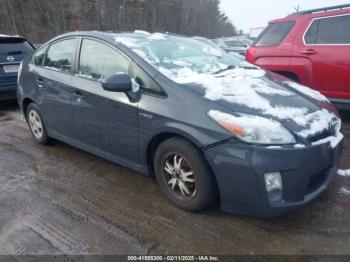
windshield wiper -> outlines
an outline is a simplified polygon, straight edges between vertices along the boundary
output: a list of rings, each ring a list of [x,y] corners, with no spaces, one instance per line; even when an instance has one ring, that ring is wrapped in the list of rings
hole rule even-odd
[[[226,67],[226,68],[213,73],[213,74],[217,74],[230,70],[234,69],[236,66],[234,65],[230,65]]]

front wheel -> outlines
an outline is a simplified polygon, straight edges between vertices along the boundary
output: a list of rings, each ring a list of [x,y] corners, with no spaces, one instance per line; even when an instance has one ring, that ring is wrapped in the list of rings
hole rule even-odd
[[[202,154],[197,148],[187,141],[179,138],[172,138],[164,142],[159,146],[155,155],[154,163],[154,167],[157,181],[164,195],[175,205],[180,208],[191,211],[198,211],[208,207],[215,201],[217,200],[217,189],[216,182],[209,168],[207,163]]]
[[[48,144],[49,140],[48,134],[38,107],[34,104],[32,103],[28,105],[26,113],[26,118],[31,132],[36,142],[40,144]]]

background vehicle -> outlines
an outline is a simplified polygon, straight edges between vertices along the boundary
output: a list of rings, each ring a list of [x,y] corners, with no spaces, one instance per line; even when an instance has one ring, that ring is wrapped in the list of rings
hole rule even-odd
[[[223,51],[189,37],[182,37],[166,34],[152,34],[139,31],[135,33],[74,32],[60,36],[43,45],[33,56],[24,60],[18,86],[18,99],[34,138],[38,143],[46,144],[50,138],[54,138],[147,175],[154,173],[164,195],[175,205],[186,210],[195,211],[205,208],[218,199],[219,193],[222,210],[230,212],[269,216],[281,214],[305,204],[318,196],[328,186],[335,176],[342,143],[341,124],[336,111],[324,96],[307,88],[297,86],[284,78],[280,81],[272,74],[254,66],[248,69],[240,66],[241,62]]]
[[[34,48],[30,43],[23,38],[15,36],[0,35],[0,100],[14,99],[16,97],[17,81],[17,75],[21,62],[26,55],[33,52]]]
[[[224,38],[214,39],[213,41],[219,46],[225,50],[229,52],[232,52],[237,53],[240,55],[245,56],[246,52],[249,47],[253,42],[253,41],[247,38],[241,37],[231,37],[229,38]]]
[[[196,37],[192,37],[197,40],[208,44],[216,48],[222,49],[223,50],[229,54],[237,59],[239,59],[242,63],[245,62],[245,56],[238,54],[240,53],[232,52],[228,52],[219,46],[214,42],[214,40],[202,37],[200,37],[194,36]]]
[[[350,8],[350,4],[306,11],[295,13],[285,18],[271,21],[269,25],[258,38],[248,51],[246,57],[247,61],[266,69],[283,75],[293,80],[319,91],[328,97],[340,107],[350,108]]]

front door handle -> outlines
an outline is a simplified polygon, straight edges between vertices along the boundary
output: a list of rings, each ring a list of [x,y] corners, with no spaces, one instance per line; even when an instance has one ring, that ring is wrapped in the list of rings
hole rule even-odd
[[[78,90],[77,90],[75,91],[74,92],[74,96],[78,97],[79,98],[83,98],[84,96],[82,91]]]
[[[83,101],[84,95],[82,91],[80,90],[75,90],[73,94],[75,96],[75,100],[77,104],[81,104]]]
[[[317,51],[313,49],[308,49],[301,51],[301,54],[308,55],[312,55],[317,53]]]

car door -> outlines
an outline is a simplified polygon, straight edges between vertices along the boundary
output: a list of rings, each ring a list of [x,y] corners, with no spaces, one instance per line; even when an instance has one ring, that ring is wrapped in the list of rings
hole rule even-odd
[[[76,133],[79,141],[92,148],[104,151],[135,162],[139,161],[138,142],[138,103],[129,99],[128,95],[125,93],[112,92],[104,90],[101,83],[104,78],[116,73],[124,73],[129,74],[130,60],[113,46],[101,40],[90,38],[83,38],[81,44],[80,53],[80,57],[78,65],[78,75],[74,77],[73,83],[74,89],[73,107]]]
[[[311,64],[311,68],[310,73],[312,78],[312,82],[311,86],[331,98],[342,99],[350,99],[350,91],[349,86],[350,80],[350,76],[349,72],[350,68],[350,14],[330,17],[317,18],[312,21],[304,37],[304,41],[297,50],[298,53],[305,58],[310,60]]]
[[[72,81],[72,73],[74,62],[75,51],[77,46],[77,38],[68,38],[52,43],[47,49],[44,61],[40,60],[40,64],[34,61],[34,65],[30,69],[34,78],[33,81],[36,85],[37,95],[37,101],[42,113],[46,124],[49,128],[49,132],[53,132],[57,136],[62,136],[66,138],[74,138],[74,121],[72,117],[72,96],[73,90],[71,85]],[[41,58],[45,53],[46,49],[42,49],[42,53]],[[41,57],[36,55],[35,57]]]

